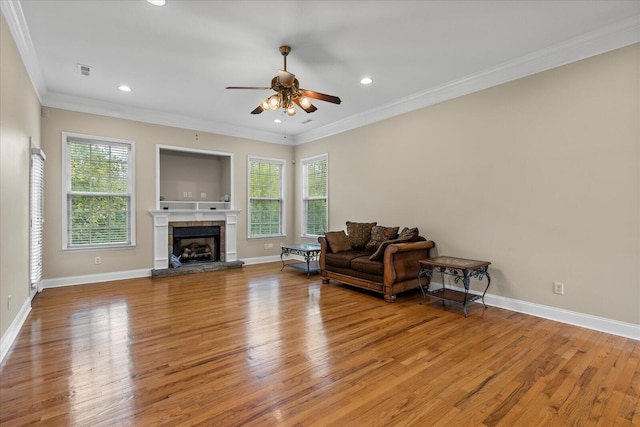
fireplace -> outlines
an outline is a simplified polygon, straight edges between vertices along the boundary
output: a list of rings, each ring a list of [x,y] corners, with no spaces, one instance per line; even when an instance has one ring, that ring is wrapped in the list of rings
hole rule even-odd
[[[220,237],[214,247],[218,249],[216,257],[219,258],[219,262],[195,263],[194,267],[212,268],[222,263],[226,264],[238,262],[237,255],[237,217],[240,211],[229,209],[218,209],[214,210],[208,209],[196,210],[175,208],[177,209],[154,209],[149,211],[153,218],[153,267],[152,272],[160,272],[166,270],[179,271],[171,267],[170,260],[173,254],[173,227],[212,226],[220,226]]]
[[[170,222],[168,229],[168,253],[178,258],[182,264],[207,263],[212,262],[225,261],[225,253],[220,249],[224,247],[225,223],[222,221],[195,221],[191,222]]]
[[[196,262],[214,262],[220,260],[220,226],[203,226],[177,227],[173,226],[173,232],[172,253],[179,258],[181,263]]]

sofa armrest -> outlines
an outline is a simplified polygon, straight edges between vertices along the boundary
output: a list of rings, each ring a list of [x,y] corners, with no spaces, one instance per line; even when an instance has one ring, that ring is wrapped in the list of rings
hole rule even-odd
[[[430,249],[435,247],[435,242],[428,240],[424,241],[391,244],[386,248],[383,259],[384,265],[384,284],[389,286],[394,283],[410,279],[416,278],[420,268],[418,260],[428,258]]]

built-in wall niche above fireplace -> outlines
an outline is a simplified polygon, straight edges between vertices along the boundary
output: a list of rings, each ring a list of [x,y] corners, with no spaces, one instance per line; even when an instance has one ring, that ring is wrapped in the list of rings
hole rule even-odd
[[[156,179],[157,204],[155,209],[148,210],[153,217],[153,270],[168,270],[171,255],[177,255],[173,250],[174,227],[207,227],[211,226],[220,227],[219,236],[214,232],[207,236],[191,236],[190,244],[197,243],[198,247],[204,247],[204,253],[207,253],[207,246],[212,255],[213,262],[233,263],[237,261],[237,222],[240,211],[234,209],[233,184],[233,154],[167,146],[157,146]],[[179,252],[183,254],[186,245],[182,244]]]
[[[200,210],[233,209],[232,184],[232,154],[179,147],[165,146],[158,146],[157,169],[158,177],[157,181],[158,209],[179,209]]]

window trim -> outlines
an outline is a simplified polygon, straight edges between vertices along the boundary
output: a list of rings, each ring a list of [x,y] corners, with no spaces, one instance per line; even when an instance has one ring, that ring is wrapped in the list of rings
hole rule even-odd
[[[286,237],[286,198],[285,193],[286,171],[286,160],[261,156],[249,155],[247,157],[247,239],[257,239],[281,237]],[[277,164],[281,165],[280,196],[280,200],[281,204],[280,209],[280,233],[267,235],[252,235],[251,232],[251,170],[250,165],[252,161],[265,162]]]
[[[310,234],[306,233],[307,229],[307,200],[317,200],[324,199],[318,197],[310,198],[307,196],[308,188],[307,176],[305,172],[307,164],[322,160],[326,160],[327,164],[326,189],[326,195],[324,198],[326,201],[326,207],[327,229],[329,226],[329,157],[328,153],[321,154],[301,159],[302,188],[301,219],[301,238],[316,238],[322,236],[320,235]]]
[[[61,173],[62,177],[61,196],[62,201],[61,205],[62,217],[62,250],[65,252],[91,251],[111,249],[119,249],[134,248],[136,245],[136,234],[135,161],[135,141],[122,139],[66,132],[62,132],[61,136],[62,152]],[[110,243],[75,246],[69,246],[68,237],[68,231],[69,213],[67,201],[70,189],[70,156],[69,141],[78,140],[88,142],[104,143],[129,146],[129,211],[128,215],[129,225],[129,243]]]

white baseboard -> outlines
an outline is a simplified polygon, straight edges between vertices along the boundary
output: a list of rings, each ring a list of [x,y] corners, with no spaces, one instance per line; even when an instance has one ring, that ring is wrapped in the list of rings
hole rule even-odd
[[[495,295],[487,293],[485,296],[485,302],[488,306],[492,306],[568,324],[611,334],[637,340],[640,340],[640,325],[633,324],[586,314],[534,303]],[[437,288],[443,286],[439,283],[431,282],[430,288]],[[450,288],[460,291],[464,291],[464,288],[454,286]],[[474,302],[482,303],[481,299]]]
[[[31,310],[31,300],[27,298],[6,331],[0,339],[0,364],[9,351],[9,350],[18,336]]]
[[[278,255],[275,255],[271,256],[258,257],[248,258],[243,258],[242,261],[244,261],[245,265],[259,264],[273,262],[280,261],[280,256]]]
[[[151,277],[151,268],[145,269],[104,273],[77,276],[49,279],[43,279],[42,282],[42,289],[84,284],[136,278],[145,277]]]
[[[151,276],[151,268],[135,270],[114,272],[86,275],[65,277],[50,279],[43,279],[41,282],[41,288],[43,289],[77,285],[127,279]],[[246,265],[266,263],[280,261],[280,255],[249,258],[241,259]],[[293,255],[287,259],[305,260],[301,257]]]
[[[151,276],[151,268],[145,269],[104,273],[49,279],[43,279],[41,282],[42,289],[52,288],[93,283],[127,279]],[[259,257],[241,259],[246,265],[266,263],[280,261],[280,255],[278,255]],[[287,259],[305,260],[301,257],[293,255]]]

